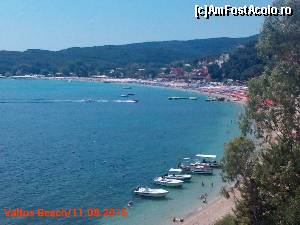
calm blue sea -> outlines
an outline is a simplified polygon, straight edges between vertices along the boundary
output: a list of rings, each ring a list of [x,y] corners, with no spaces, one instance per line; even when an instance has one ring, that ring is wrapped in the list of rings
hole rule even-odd
[[[100,224],[153,225],[164,224],[174,216],[182,216],[200,204],[199,195],[205,193],[212,197],[217,194],[221,183],[218,170],[215,176],[194,176],[192,182],[179,189],[170,189],[170,196],[164,200],[148,200],[132,196],[132,189],[138,185],[154,187],[151,180],[156,176],[164,174],[170,167],[175,167],[180,159],[202,153],[222,155],[224,143],[238,134],[237,118],[242,109],[238,104],[223,102],[204,102],[205,96],[189,92],[159,88],[132,86],[132,89],[123,89],[124,85],[105,83],[34,80],[22,80],[0,79],[0,224],[72,224],[79,225]],[[5,218],[3,208],[43,209],[81,208],[85,210],[89,208],[121,208],[126,206],[129,200],[134,200],[134,206],[128,210],[128,218],[59,218]],[[114,102],[113,100],[123,99],[120,94],[134,93],[133,98],[140,101],[136,104]],[[167,96],[199,96],[198,101],[169,101]],[[98,102],[83,102],[82,99],[92,99]],[[205,186],[200,185],[203,180]],[[214,181],[214,187],[210,186]]]

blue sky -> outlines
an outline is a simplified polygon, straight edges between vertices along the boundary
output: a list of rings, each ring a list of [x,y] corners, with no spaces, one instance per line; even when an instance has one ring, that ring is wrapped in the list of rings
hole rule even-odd
[[[263,17],[215,17],[208,20],[196,20],[194,17],[194,5],[213,4],[217,6],[222,6],[228,4],[235,6],[239,6],[252,4],[258,6],[265,6],[271,3],[272,0],[195,0],[0,0],[0,50],[23,50],[33,48],[56,50],[77,46],[93,46],[111,44],[122,44],[151,41],[172,40],[181,40],[196,39],[216,37],[242,37],[251,35],[259,32],[263,21]]]

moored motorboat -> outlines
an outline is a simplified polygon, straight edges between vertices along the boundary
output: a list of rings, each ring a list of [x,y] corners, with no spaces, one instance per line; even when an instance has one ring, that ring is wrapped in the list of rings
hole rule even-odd
[[[209,98],[205,99],[205,101],[210,101],[208,102],[213,101],[217,101],[217,98],[215,97],[207,97]]]
[[[192,166],[182,163],[181,162],[178,166],[179,169],[182,169],[183,172],[187,172],[187,173],[191,172]]]
[[[168,100],[175,100],[188,99],[188,97],[184,97],[172,96],[173,97],[168,97]]]
[[[202,165],[199,165],[192,167],[191,172],[195,174],[199,174],[212,175],[213,173],[213,169],[211,168],[207,165],[208,166]]]
[[[174,179],[178,180],[187,181],[191,180],[192,176],[193,175],[187,174],[182,174],[183,170],[179,168],[175,169],[176,168],[171,168],[168,172],[168,174],[164,176],[168,179]]]
[[[173,179],[169,179],[164,176],[160,177],[153,178],[155,179],[153,180],[155,184],[157,184],[170,187],[177,187],[182,186],[183,182],[182,180]]]
[[[219,168],[221,166],[219,162],[217,161],[216,160],[216,155],[199,154],[198,154],[195,156],[202,158],[201,164],[202,163],[207,164],[211,167],[214,168]]]
[[[153,189],[145,187],[146,188],[142,187],[137,187],[133,192],[138,195],[148,197],[161,198],[166,196],[169,192],[169,191],[162,189]]]

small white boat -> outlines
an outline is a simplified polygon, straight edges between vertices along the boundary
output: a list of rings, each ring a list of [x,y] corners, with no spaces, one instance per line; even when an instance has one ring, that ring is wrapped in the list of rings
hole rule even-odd
[[[167,190],[161,189],[154,189],[141,187],[137,187],[134,191],[135,194],[142,196],[149,197],[153,197],[158,198],[165,197],[169,192]]]
[[[134,99],[132,100],[128,100],[125,102],[130,103],[137,103],[139,101]]]
[[[199,174],[212,175],[213,173],[213,169],[208,166],[203,165],[199,165],[194,167],[191,169],[191,172],[195,174]]]
[[[192,166],[190,165],[186,165],[182,163],[180,165],[179,163],[179,168],[183,170],[183,171],[188,173],[191,172],[192,168]]]
[[[178,169],[172,168],[168,171],[168,173],[165,177],[168,179],[174,179],[178,180],[187,181],[191,180],[192,176],[193,175],[187,174],[182,174],[183,170],[179,168]]]
[[[181,184],[185,183],[181,180],[173,179],[169,179],[163,176],[164,177],[158,177],[154,178],[154,183],[157,184],[170,187],[178,187],[183,185]]]
[[[217,98],[215,97],[207,97],[209,98],[205,99],[205,101],[210,101],[208,102],[213,101],[217,101]]]
[[[139,100],[134,100],[128,99],[130,100],[114,100],[114,102],[121,103],[137,103],[138,101]]]
[[[219,162],[215,160],[217,159],[215,158],[218,156],[214,155],[200,154],[197,154],[196,157],[198,157],[202,158],[202,163],[204,164],[208,164],[210,167],[215,168],[219,168],[221,166]]]
[[[184,97],[172,96],[173,97],[168,97],[168,100],[179,100],[188,99],[188,97]]]

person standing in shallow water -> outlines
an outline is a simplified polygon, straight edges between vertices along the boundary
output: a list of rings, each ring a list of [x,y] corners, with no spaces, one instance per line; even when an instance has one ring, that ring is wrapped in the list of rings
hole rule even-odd
[[[180,218],[174,217],[173,219],[173,223],[180,222],[184,222],[184,218]]]

